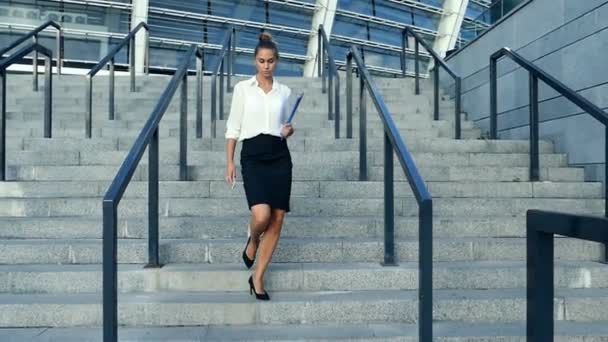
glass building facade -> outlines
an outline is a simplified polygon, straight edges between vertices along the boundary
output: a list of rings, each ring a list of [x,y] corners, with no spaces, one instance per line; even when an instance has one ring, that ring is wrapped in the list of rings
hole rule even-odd
[[[302,75],[307,56],[308,41],[311,35],[313,15],[320,5],[314,0],[150,0],[147,21],[150,26],[151,66],[171,68],[179,63],[185,46],[195,42],[204,44],[208,69],[215,64],[215,58],[226,29],[230,25],[237,26],[237,59],[236,72],[240,74],[252,74],[253,69],[251,61],[253,49],[262,30],[270,31],[278,42],[282,55],[280,74],[285,75]],[[131,25],[133,6],[130,0],[103,1],[99,0],[0,0],[0,46],[5,46],[14,39],[47,20],[54,20],[63,24],[66,36],[65,57],[67,61],[98,61],[128,32]],[[442,14],[443,0],[338,0],[336,13],[330,38],[338,64],[343,64],[347,49],[353,44],[361,47],[368,65],[396,74],[400,72],[401,28],[405,25],[411,25],[431,43],[437,35],[437,27]],[[487,15],[490,1],[470,0],[463,26],[487,27],[491,17]],[[125,48],[116,62],[127,63],[127,54]],[[53,47],[53,35],[40,41],[49,47]],[[462,42],[473,38],[469,31],[463,31]]]

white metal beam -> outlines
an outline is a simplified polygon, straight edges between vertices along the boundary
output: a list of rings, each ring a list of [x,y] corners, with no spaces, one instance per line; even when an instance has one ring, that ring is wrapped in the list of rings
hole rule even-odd
[[[319,55],[318,46],[318,41],[319,37],[317,32],[319,25],[323,25],[329,39],[331,39],[331,34],[335,17],[337,6],[337,0],[317,0],[315,13],[313,14],[312,21],[312,26],[308,44],[307,55],[309,59],[304,64],[304,77],[311,77],[318,76],[319,72],[317,69],[317,63],[316,62]]]
[[[469,0],[445,0],[443,9],[443,13],[438,26],[438,34],[435,40],[433,48],[441,57],[445,57],[447,51],[452,49],[455,47],[458,40],[461,27],[467,8]],[[429,68],[433,67],[433,63],[429,63]]]
[[[149,0],[132,0],[132,6],[133,4],[131,15],[131,29],[133,29],[142,22],[148,23],[148,18]],[[145,30],[140,30],[136,36],[135,43],[135,67],[136,73],[140,74],[144,73],[145,54],[145,50],[146,44],[145,39],[146,35]]]

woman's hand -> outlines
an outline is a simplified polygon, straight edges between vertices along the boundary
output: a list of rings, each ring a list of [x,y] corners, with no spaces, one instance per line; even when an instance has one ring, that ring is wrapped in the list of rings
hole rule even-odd
[[[226,182],[229,186],[233,186],[236,181],[236,168],[234,162],[229,162],[227,165],[225,176],[225,180]]]
[[[294,129],[292,125],[290,124],[284,124],[281,130],[281,135],[285,138],[286,138],[294,134]]]

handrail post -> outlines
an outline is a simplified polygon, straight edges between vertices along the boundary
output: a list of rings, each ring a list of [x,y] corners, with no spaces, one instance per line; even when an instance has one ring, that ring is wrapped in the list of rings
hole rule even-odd
[[[187,71],[182,80],[181,88],[180,107],[180,152],[179,163],[180,172],[179,181],[188,181],[187,158],[187,123],[188,101],[188,76]]]
[[[159,257],[159,129],[157,127],[152,136],[148,149],[148,156],[149,160],[148,171],[148,253],[148,263],[144,268],[161,268]]]
[[[350,53],[347,55],[346,72],[346,127],[347,130],[346,135],[347,139],[352,139],[353,127],[352,123],[353,109],[353,86],[352,63],[352,54]]]
[[[0,69],[0,130],[0,181],[6,181],[6,74],[6,69]]]
[[[461,139],[462,134],[461,129],[461,124],[462,104],[461,99],[462,97],[461,78],[456,76],[455,81],[455,139]]]
[[[554,334],[554,314],[553,310],[554,292],[554,234],[536,230],[528,223],[526,245],[527,253],[526,264],[527,274],[527,322],[526,326],[527,334],[527,341],[552,341]],[[531,216],[528,212],[528,222]]]
[[[44,125],[44,138],[52,138],[52,56],[45,56],[45,92]]]
[[[335,138],[338,139],[340,138],[340,83],[340,79],[336,68],[334,68],[334,74],[336,78],[335,81],[334,86],[335,84],[334,91],[334,98],[335,96],[334,108],[335,114],[334,112],[335,128]]]
[[[490,139],[497,139],[497,69],[497,60],[491,57],[490,62]]]
[[[60,28],[57,32],[57,38],[56,36],[57,42],[57,53],[56,51],[57,57],[57,74],[60,75],[62,74],[63,53],[63,28]]]
[[[366,80],[364,80],[363,74],[360,74],[359,80],[360,80],[359,98],[360,116],[359,114],[360,120],[359,126],[360,128],[359,136],[360,146],[360,165],[359,169],[360,177],[359,176],[360,181],[368,181],[367,162],[367,146],[366,113],[367,105],[365,89],[365,84]]]
[[[203,138],[203,84],[203,55],[201,50],[201,56],[197,57],[196,64],[197,73],[196,74],[196,133],[196,137],[199,139]]]
[[[318,35],[317,44],[317,65],[318,77],[322,77],[321,71],[322,69],[322,63],[321,59],[322,53],[322,39],[323,39],[322,35],[323,25],[320,25],[318,31],[317,30]]]
[[[540,181],[539,164],[539,118],[538,89],[538,77],[532,73],[530,73],[529,78],[530,104],[530,181]]]
[[[219,118],[220,120],[224,120],[224,93],[225,91],[224,84],[225,62],[224,58],[223,60],[222,58],[220,70],[219,93]]]
[[[440,80],[439,73],[439,64],[436,58],[435,60],[435,64],[433,72],[434,80],[434,119],[435,121],[439,120],[439,84]]]
[[[118,283],[117,280],[117,208],[113,201],[104,200],[103,205],[103,284],[103,336],[104,342],[114,342],[118,340],[118,319],[117,296]]]
[[[39,90],[38,73],[38,59],[39,55],[37,50],[35,50],[33,55],[33,59],[32,63],[33,67],[33,90],[37,92]],[[34,35],[33,38],[33,42],[34,44],[38,44],[38,35]]]
[[[328,102],[328,120],[334,120],[333,105],[333,93],[334,89],[333,86],[333,77],[331,69],[328,62],[328,88],[327,92]]]
[[[433,207],[432,200],[426,200],[419,204],[419,341],[432,341],[433,335],[433,287],[432,283],[433,271],[433,236],[432,232],[433,224]]]
[[[93,97],[92,99],[93,85],[93,78],[88,74],[85,78],[85,137],[90,139],[92,135],[92,105]]]
[[[211,121],[210,126],[211,132],[211,138],[216,138],[217,112],[217,88],[216,77],[212,77],[211,86],[210,84],[211,90]]]
[[[109,66],[109,120],[114,120],[115,118],[115,60],[113,57],[110,61]]]
[[[384,260],[382,264],[384,266],[396,266],[395,253],[394,228],[394,179],[393,150],[392,144],[389,137],[389,135],[385,130],[384,137]]]
[[[150,70],[150,45],[149,41],[150,37],[150,34],[148,29],[145,30],[145,35],[144,62],[145,76],[149,75]]]
[[[325,57],[326,57],[324,52],[325,46],[324,38],[322,34],[322,28],[320,29],[319,40],[320,40],[319,45],[320,70],[320,74],[322,81],[322,92],[324,95],[327,91],[326,80],[327,74]]]
[[[235,65],[236,41],[236,31],[233,27],[232,29],[229,52],[228,56],[229,56],[228,72],[227,79],[227,91],[228,93],[232,93],[233,89],[232,85],[231,78],[234,74]]]
[[[405,28],[403,31],[402,29],[401,53],[400,58],[402,73],[402,77],[406,77],[406,49],[407,31]]]
[[[420,75],[419,56],[419,43],[417,39],[415,42],[415,94],[418,95],[420,94],[420,90],[419,81]]]
[[[605,202],[605,217],[608,217],[608,126],[606,126],[605,129],[605,165],[604,192],[605,198],[604,196]],[[608,247],[607,245],[605,256],[606,260],[604,261],[608,261]]]
[[[130,92],[135,92],[136,90],[135,69],[135,53],[136,55],[135,48],[135,35],[133,35],[129,42],[129,61],[130,83]]]

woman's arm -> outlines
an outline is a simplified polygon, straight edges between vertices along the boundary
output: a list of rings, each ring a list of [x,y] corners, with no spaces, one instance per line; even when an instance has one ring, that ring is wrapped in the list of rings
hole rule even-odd
[[[226,139],[226,164],[227,164],[225,176],[226,183],[233,186],[236,178],[236,168],[233,160],[237,143],[241,130],[244,108],[244,101],[241,87],[237,84],[235,86],[232,101],[229,117],[227,121],[225,137]]]
[[[226,148],[226,155],[227,165],[225,177],[226,184],[232,185],[235,181],[236,177],[236,168],[233,160],[236,147],[237,140],[233,139],[227,139]]]

